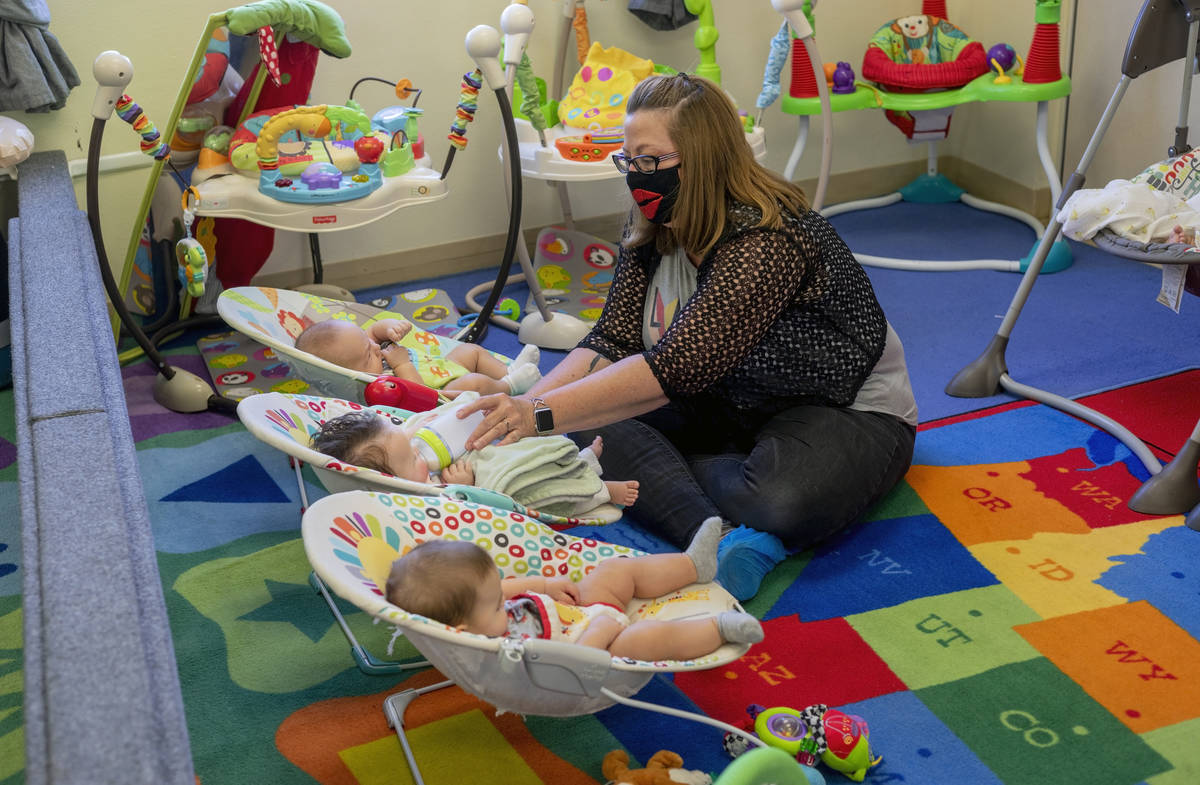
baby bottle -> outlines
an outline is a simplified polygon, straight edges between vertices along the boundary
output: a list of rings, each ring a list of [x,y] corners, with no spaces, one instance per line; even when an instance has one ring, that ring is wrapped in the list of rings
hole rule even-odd
[[[465,443],[470,435],[482,421],[485,415],[485,411],[479,411],[463,419],[458,419],[457,413],[461,406],[456,406],[446,410],[421,427],[414,435],[412,441],[413,447],[425,460],[431,471],[440,471],[462,456],[466,451]]]

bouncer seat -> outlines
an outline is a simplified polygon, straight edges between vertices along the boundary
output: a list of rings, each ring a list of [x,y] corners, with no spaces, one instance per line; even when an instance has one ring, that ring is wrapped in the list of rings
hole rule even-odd
[[[428,661],[450,680],[421,691],[456,685],[503,711],[546,716],[574,716],[592,713],[617,703],[691,719],[743,736],[756,747],[762,743],[733,726],[700,715],[630,699],[657,674],[708,669],[728,665],[747,653],[748,644],[727,644],[701,659],[651,662],[614,657],[604,650],[555,641],[491,638],[461,631],[388,603],[382,592],[392,561],[427,539],[440,538],[474,541],[488,550],[503,576],[541,575],[581,578],[604,559],[642,554],[632,548],[560,533],[517,512],[443,498],[355,491],[324,497],[303,515],[302,536],[306,553],[316,575],[340,597],[385,623],[395,625]],[[633,601],[627,610],[630,620],[653,618],[662,620],[712,615],[741,606],[716,582],[691,585],[660,598]],[[403,709],[421,693],[408,689],[385,700],[385,709],[415,773],[416,766],[403,731]]]
[[[427,412],[416,414],[405,410],[381,406],[368,407],[350,400],[297,394],[265,393],[246,398],[239,403],[236,413],[249,432],[261,441],[310,466],[324,487],[332,493],[353,490],[373,490],[388,493],[402,493],[480,503],[512,511],[547,524],[562,526],[607,524],[618,520],[622,514],[620,508],[608,503],[600,505],[578,517],[566,517],[528,508],[502,492],[471,486],[420,483],[340,461],[311,448],[312,437],[326,421],[354,411],[373,410],[381,416],[404,420],[406,427],[414,431],[452,404],[445,404]]]
[[[302,292],[264,287],[247,286],[232,288],[221,293],[217,303],[218,313],[231,328],[269,347],[297,378],[288,380],[278,392],[318,392],[326,396],[364,402],[364,390],[376,377],[372,374],[347,369],[295,348],[295,339],[307,326],[329,319],[342,319],[364,327],[380,319],[391,318],[413,322],[415,339],[423,345],[425,353],[435,357],[444,356],[462,342],[421,329],[421,322],[437,323],[445,318],[444,306],[430,305],[428,311],[418,309],[412,318],[364,304],[331,299]],[[510,359],[496,353],[498,358],[507,363]],[[235,391],[227,391],[227,395],[238,398]]]

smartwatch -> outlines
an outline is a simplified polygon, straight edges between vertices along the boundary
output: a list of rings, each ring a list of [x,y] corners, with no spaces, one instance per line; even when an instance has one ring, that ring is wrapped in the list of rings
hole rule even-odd
[[[551,434],[554,429],[554,421],[552,411],[541,398],[532,398],[535,431],[539,435],[544,435]]]

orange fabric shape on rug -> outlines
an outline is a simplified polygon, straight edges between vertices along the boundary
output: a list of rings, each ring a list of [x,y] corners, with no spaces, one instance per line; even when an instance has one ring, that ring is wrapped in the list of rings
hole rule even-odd
[[[1200,717],[1200,643],[1146,601],[1136,602],[1068,615],[1015,627],[1018,632],[1097,701],[1134,732],[1142,733]]]

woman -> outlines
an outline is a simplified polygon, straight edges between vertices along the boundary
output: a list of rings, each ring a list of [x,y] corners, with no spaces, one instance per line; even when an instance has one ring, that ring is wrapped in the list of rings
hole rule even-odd
[[[765,574],[791,550],[806,548],[849,525],[902,478],[911,461],[917,418],[900,341],[885,319],[866,274],[832,227],[809,207],[800,189],[755,163],[734,107],[719,86],[698,77],[683,74],[648,78],[637,86],[628,102],[623,151],[613,156],[639,209],[632,212],[605,307],[592,332],[524,396],[491,395],[463,409],[488,413],[472,437],[473,446],[549,432],[569,432],[582,441],[602,434],[606,448],[602,463],[642,482],[631,516],[679,547],[684,546],[707,516],[720,515],[725,522],[717,579],[740,600],[755,595]]]

